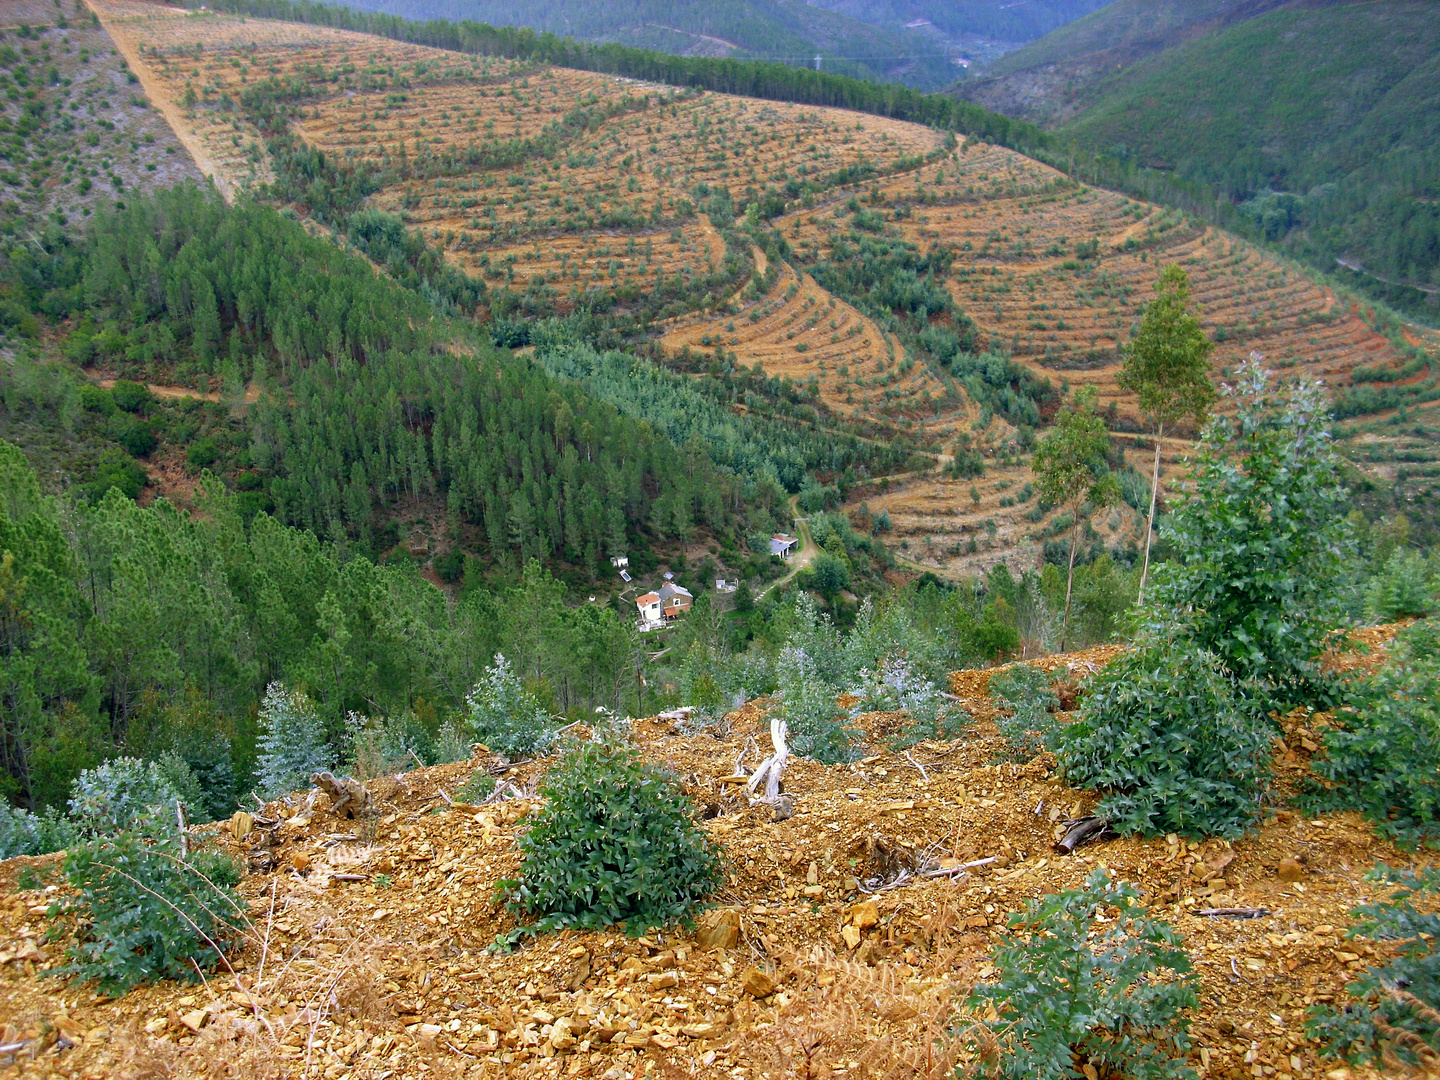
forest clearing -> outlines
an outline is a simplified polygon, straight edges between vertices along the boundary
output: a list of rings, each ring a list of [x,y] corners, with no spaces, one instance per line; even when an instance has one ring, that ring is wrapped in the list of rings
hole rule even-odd
[[[1203,983],[1189,1063],[1201,1077],[1373,1078],[1382,1074],[1318,1058],[1299,1026],[1307,1006],[1343,999],[1344,984],[1387,949],[1344,940],[1347,912],[1377,894],[1356,872],[1378,861],[1401,867],[1410,860],[1353,813],[1306,819],[1287,809],[1270,813],[1256,834],[1234,841],[1106,840],[1064,855],[1051,850],[1066,821],[1086,815],[1092,797],[1063,785],[1048,754],[1024,764],[997,763],[989,670],[954,673],[951,687],[978,721],[980,737],[888,750],[899,715],[862,715],[869,749],[850,766],[793,759],[785,774],[795,813],[776,823],[767,807],[748,808],[731,782],[737,754],[764,729],[764,701],[726,717],[721,728],[692,734],[673,716],[633,721],[628,730],[646,756],[683,776],[686,793],[711,814],[703,828],[725,850],[726,881],[696,928],[627,939],[621,931],[565,932],[499,956],[486,947],[515,923],[492,900],[497,880],[516,875],[515,838],[535,811],[534,788],[548,758],[506,768],[483,757],[370,781],[374,809],[362,820],[339,819],[304,792],[195,831],[197,839],[248,860],[249,945],[203,985],[157,984],[110,1002],[34,976],[55,964],[66,939],[44,940],[46,893],[21,889],[0,910],[0,1001],[7,1039],[36,1038],[37,1059],[17,1062],[25,1075],[94,1076],[228,1060],[245,1069],[406,1076],[781,1076],[775,1056],[798,1053],[815,1024],[827,1035],[818,1050],[826,1075],[883,1075],[915,1049],[916,1032],[939,1032],[972,983],[989,975],[988,952],[1009,913],[1040,893],[1075,887],[1098,865],[1141,887],[1149,904],[1176,924]],[[1275,765],[1287,791],[1306,775],[1314,718],[1288,716]],[[1036,661],[1064,683],[1104,667],[1120,650],[1111,646]],[[463,805],[455,792],[477,770],[506,794],[482,805]],[[56,856],[4,863],[7,886],[19,875],[46,880]],[[1254,908],[1256,917],[1206,916],[1205,911]],[[1393,627],[1361,635],[1381,650]]]

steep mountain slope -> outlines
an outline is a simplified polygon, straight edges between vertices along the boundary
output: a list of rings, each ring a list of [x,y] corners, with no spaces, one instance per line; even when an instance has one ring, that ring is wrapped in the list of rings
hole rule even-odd
[[[1019,4],[1004,0],[811,0],[817,6],[880,26],[919,30],[932,36],[937,42],[973,60],[984,62],[1042,36],[1105,5],[1109,0],[1038,0]]]
[[[957,87],[957,93],[1003,112],[1050,123],[1059,122],[1079,107],[1075,102],[1079,93],[1139,60],[1278,7],[1294,4],[1298,0],[1119,0],[1071,22],[989,64],[979,76]]]
[[[1185,5],[1137,0],[1113,5],[997,62],[988,78],[960,85],[955,92],[1019,116],[1043,119],[1098,179],[1180,204],[1275,243],[1325,269],[1346,268],[1370,293],[1412,313],[1440,316],[1440,25],[1432,3],[1397,0],[1347,4],[1217,0]]]
[[[772,59],[796,66],[812,66],[818,54],[822,70],[937,89],[954,80],[957,69],[934,39],[900,24],[881,26],[798,0],[593,0],[578,4],[572,0],[347,0],[349,6],[419,19],[476,20],[499,26],[517,25],[588,41],[613,42],[685,55]]]

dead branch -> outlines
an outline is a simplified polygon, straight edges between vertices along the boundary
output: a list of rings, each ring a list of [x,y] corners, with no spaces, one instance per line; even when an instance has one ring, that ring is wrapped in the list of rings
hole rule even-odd
[[[780,784],[788,753],[786,738],[788,730],[784,720],[772,717],[770,728],[774,753],[761,762],[747,783],[745,793],[751,804],[777,806],[781,799]],[[765,793],[762,797],[755,794],[763,781]]]

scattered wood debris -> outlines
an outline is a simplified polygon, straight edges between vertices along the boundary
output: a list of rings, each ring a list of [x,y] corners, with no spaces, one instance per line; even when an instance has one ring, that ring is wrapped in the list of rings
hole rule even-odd
[[[496,792],[483,806],[449,805],[440,795],[494,762],[489,756],[366,782],[369,809],[351,819],[301,798],[267,804],[189,832],[193,843],[215,845],[244,859],[253,940],[202,983],[145,986],[116,1001],[42,975],[63,962],[66,939],[49,940],[48,906],[60,884],[58,855],[0,862],[0,1076],[234,1075],[243,1066],[259,1075],[639,1078],[667,1066],[713,1079],[763,1076],[823,1006],[833,1068],[860,1076],[875,1045],[899,1055],[927,1030],[944,1031],[973,982],[993,975],[987,956],[1008,915],[1044,893],[1078,886],[1098,864],[1143,889],[1146,903],[1180,930],[1204,986],[1190,1063],[1205,1078],[1378,1076],[1320,1057],[1300,1026],[1313,1003],[1344,1001],[1344,985],[1391,946],[1345,939],[1349,910],[1376,897],[1363,874],[1377,863],[1415,865],[1355,814],[1308,819],[1289,809],[1272,811],[1256,834],[1234,842],[1115,839],[1060,855],[1050,849],[1092,799],[1063,785],[1048,754],[1022,764],[1000,760],[996,736],[920,744],[898,755],[878,743],[862,761],[830,767],[786,754],[781,760],[790,813],[781,819],[768,799],[771,770],[736,767],[766,739],[781,756],[764,704],[751,702],[717,726],[688,734],[666,717],[633,721],[630,733],[648,756],[679,774],[726,855],[727,880],[693,930],[669,928],[632,940],[619,930],[549,934],[505,956],[488,948],[515,920],[495,902],[495,882],[518,875],[517,837],[536,808],[543,760],[500,768]],[[1289,716],[1275,755],[1284,782],[1305,768],[1317,718]],[[974,700],[993,671],[956,673],[955,694]],[[1114,650],[1051,658],[1069,669],[1119,654]],[[16,889],[20,872],[42,879],[40,889]]]

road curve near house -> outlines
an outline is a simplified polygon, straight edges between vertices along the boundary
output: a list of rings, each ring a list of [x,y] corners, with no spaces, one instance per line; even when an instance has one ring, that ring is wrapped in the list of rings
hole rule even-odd
[[[814,543],[807,519],[799,518],[798,495],[792,497],[789,502],[797,530],[797,536],[801,541],[801,548],[791,561],[791,568],[785,575],[770,584],[756,596],[756,600],[761,599],[771,591],[787,583],[812,562],[819,552],[818,546]]]

